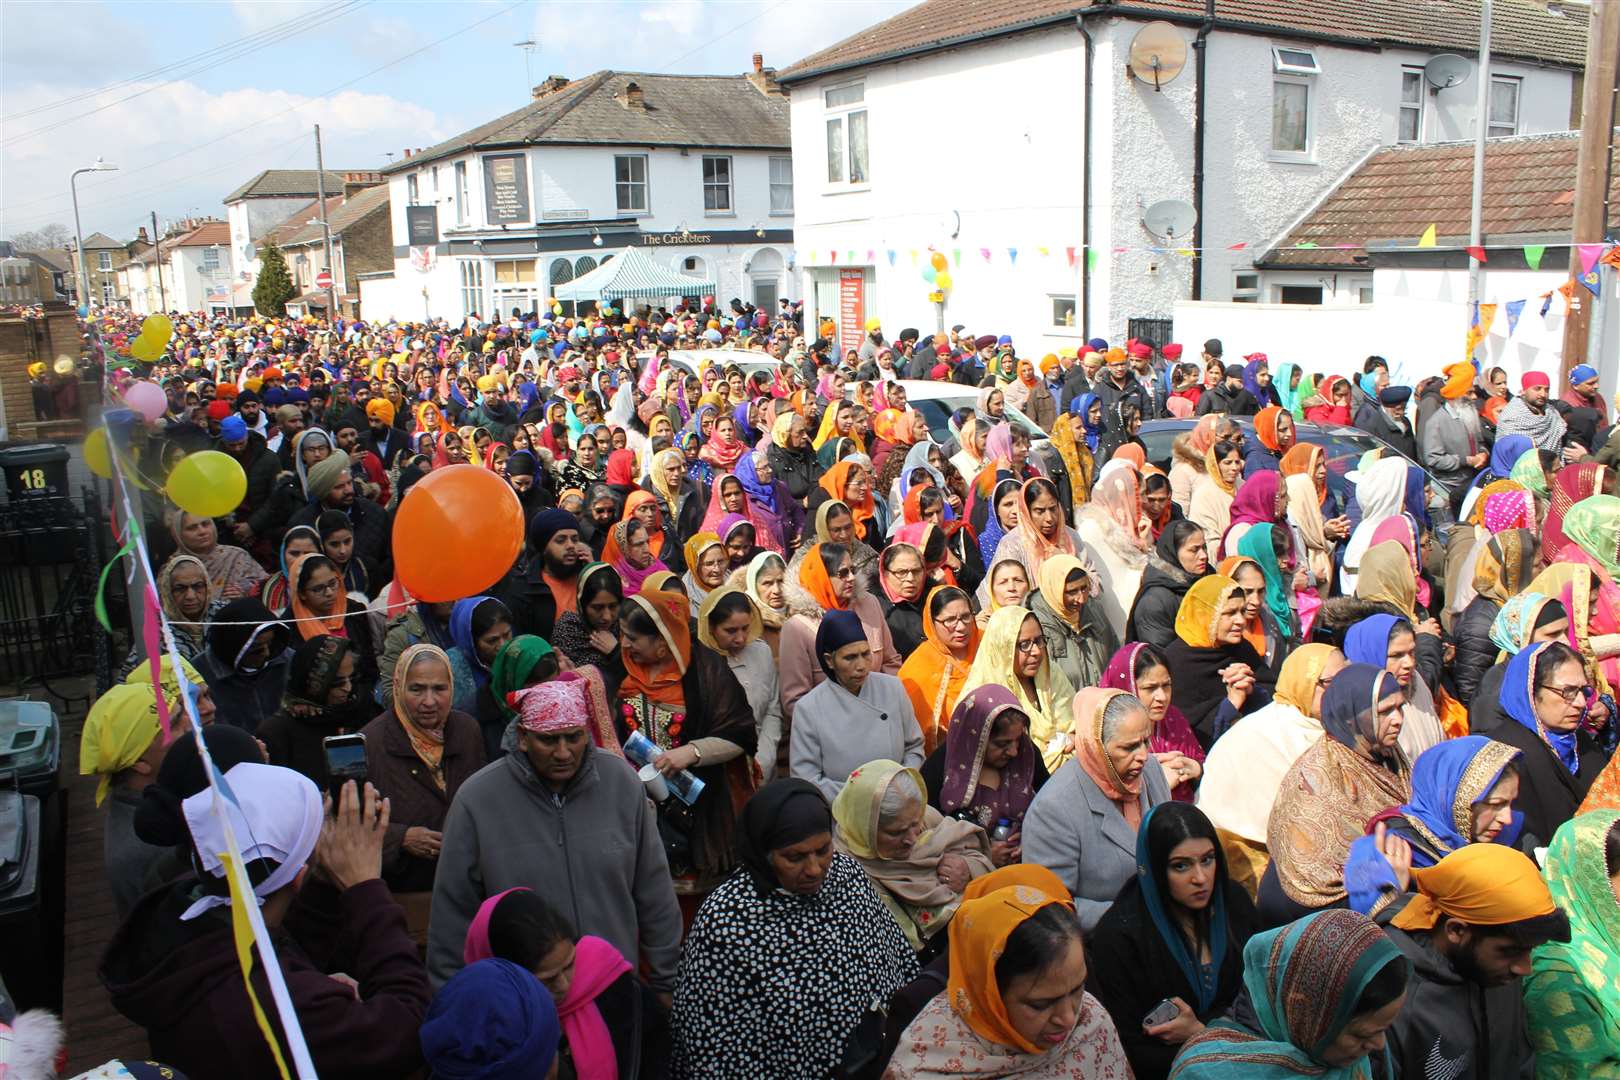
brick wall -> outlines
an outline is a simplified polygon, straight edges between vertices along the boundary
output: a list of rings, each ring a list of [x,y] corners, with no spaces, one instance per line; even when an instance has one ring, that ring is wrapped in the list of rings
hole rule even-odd
[[[393,270],[394,264],[389,206],[384,204],[345,230],[342,237],[345,275],[344,289],[346,296],[357,301],[359,296],[358,275]]]
[[[0,395],[3,399],[6,434],[8,441],[25,441],[48,436],[54,439],[82,437],[82,424],[52,422],[46,431],[35,417],[31,383],[27,371],[28,366],[38,360],[50,365],[60,356],[68,356],[77,361],[81,350],[78,323],[72,308],[67,303],[56,302],[45,305],[43,318],[26,318],[12,315],[0,316]],[[81,412],[88,415],[93,409],[94,384],[80,384]]]

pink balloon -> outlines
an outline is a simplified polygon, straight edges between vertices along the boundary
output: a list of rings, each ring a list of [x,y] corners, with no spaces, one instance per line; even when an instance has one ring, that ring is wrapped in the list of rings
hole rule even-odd
[[[149,381],[139,381],[130,386],[123,394],[126,403],[148,421],[155,421],[165,413],[168,405],[166,393],[156,384]]]

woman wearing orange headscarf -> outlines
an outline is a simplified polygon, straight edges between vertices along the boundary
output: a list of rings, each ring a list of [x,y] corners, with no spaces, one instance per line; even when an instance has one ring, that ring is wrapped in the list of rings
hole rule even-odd
[[[666,543],[667,536],[664,530],[664,519],[656,495],[643,489],[636,489],[627,497],[620,520],[628,520],[633,516],[637,517],[647,529],[649,547],[654,558],[662,561],[678,574],[686,569],[678,544]]]
[[[828,468],[819,481],[822,498],[811,497],[810,508],[813,512],[822,502],[829,500],[839,501],[848,506],[854,515],[856,538],[875,548],[881,548],[886,529],[887,504],[880,505],[873,496],[870,464],[863,458],[849,459],[845,458]]]
[[[872,461],[874,474],[880,474],[893,449],[907,447],[913,443],[911,414],[907,411],[893,408],[885,408],[875,414],[872,424],[874,437],[871,441],[869,455]]]
[[[957,587],[946,585],[933,588],[924,602],[923,619],[924,640],[899,669],[899,676],[911,701],[924,738],[926,755],[933,754],[949,725],[949,721],[967,677],[982,636],[967,594]]]
[[[729,873],[734,864],[732,833],[735,813],[756,787],[752,759],[757,746],[757,732],[748,698],[722,655],[691,638],[688,598],[680,591],[648,589],[626,599],[621,620],[621,651],[626,675],[616,694],[625,738],[638,733],[663,751],[654,762],[666,778],[688,769],[706,784],[693,809],[690,865],[671,864],[680,892],[689,895],[706,893]]]

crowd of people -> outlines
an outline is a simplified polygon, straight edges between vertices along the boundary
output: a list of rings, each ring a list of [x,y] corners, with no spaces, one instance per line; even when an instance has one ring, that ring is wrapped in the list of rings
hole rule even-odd
[[[138,645],[85,722],[80,769],[102,776],[108,880],[121,924],[99,970],[116,1009],[144,1028],[168,1075],[275,1077],[289,1045],[274,1012],[265,1038],[239,972],[212,794],[193,733],[162,739],[156,703],[195,705],[304,1039],[321,1076],[801,1078],[818,1077],[1589,1077],[1620,1071],[1620,584],[1620,440],[1585,365],[1555,401],[1546,375],[1454,364],[1414,387],[1392,385],[1382,358],[1341,376],[1204,347],[1097,341],[1036,360],[997,332],[867,334],[847,351],[791,304],[770,313],[731,305],[382,326],[349,320],[177,317],[168,353],[146,372],[168,392],[168,415],[136,432],[133,468],[153,482],[188,451],[218,448],[242,464],[248,494],[219,520],[164,508],[157,482],[142,485],[162,605],[180,656],[153,667]],[[523,551],[476,596],[419,602],[395,571],[396,517],[423,478],[452,467],[488,469],[508,484],[528,523]],[[939,430],[907,402],[904,378],[974,386],[977,399]],[[1312,436],[1324,425],[1359,426],[1381,447],[1345,463]],[[1182,418],[1169,461],[1149,461],[1141,423]],[[365,782],[332,764],[360,735]],[[117,313],[95,314],[102,340],[121,329]],[[262,958],[249,981],[268,1010]]]

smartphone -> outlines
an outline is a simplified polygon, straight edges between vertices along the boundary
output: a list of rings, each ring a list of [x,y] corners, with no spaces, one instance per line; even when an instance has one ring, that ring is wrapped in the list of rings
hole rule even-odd
[[[1181,1010],[1174,1000],[1168,998],[1163,1000],[1143,1018],[1143,1028],[1150,1028],[1166,1023],[1176,1018]]]
[[[359,732],[325,737],[323,743],[328,780],[328,790],[332,797],[332,806],[335,813],[338,804],[342,785],[347,780],[355,780],[358,791],[362,792],[367,779],[365,736]]]

